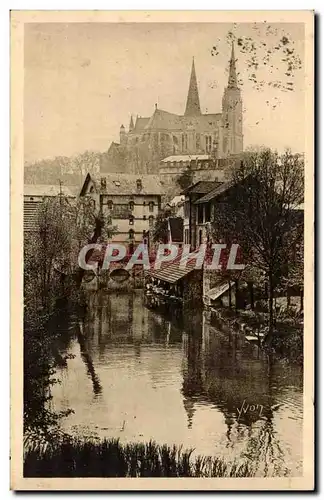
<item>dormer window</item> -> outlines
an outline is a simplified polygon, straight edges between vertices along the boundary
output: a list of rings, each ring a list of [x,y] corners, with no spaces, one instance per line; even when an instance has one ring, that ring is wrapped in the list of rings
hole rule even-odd
[[[137,190],[141,190],[142,188],[142,181],[141,179],[137,179],[136,182]]]
[[[101,187],[102,189],[106,189],[106,179],[105,177],[101,177]]]

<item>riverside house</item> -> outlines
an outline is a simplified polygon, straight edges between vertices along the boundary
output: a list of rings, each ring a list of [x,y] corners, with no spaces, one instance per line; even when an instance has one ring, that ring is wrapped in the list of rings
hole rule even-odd
[[[75,200],[74,187],[69,188],[63,185],[58,185],[24,184],[24,232],[34,231],[36,226],[36,221],[38,210],[41,204],[46,200],[60,195],[64,196],[67,200],[71,201]]]
[[[161,205],[161,198],[163,190],[159,177],[154,175],[143,175],[117,174],[95,175],[88,173],[81,190],[80,196],[89,196],[93,201],[95,209],[105,214],[110,214],[112,219],[112,225],[117,227],[117,231],[112,238],[112,242],[121,243],[126,244],[130,253],[133,247],[141,242],[150,245],[151,234]]]

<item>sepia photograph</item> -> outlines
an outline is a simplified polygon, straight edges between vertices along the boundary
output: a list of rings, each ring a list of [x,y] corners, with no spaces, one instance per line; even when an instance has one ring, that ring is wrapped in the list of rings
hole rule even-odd
[[[312,490],[314,486],[314,228],[313,102],[314,14],[310,11],[184,11],[180,12],[38,11],[11,11],[11,326],[11,488],[15,490],[192,490]]]

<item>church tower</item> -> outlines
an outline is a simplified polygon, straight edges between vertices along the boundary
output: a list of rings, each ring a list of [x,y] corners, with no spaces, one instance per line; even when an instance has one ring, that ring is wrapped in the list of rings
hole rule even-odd
[[[200,106],[198,88],[196,74],[194,61],[193,57],[192,66],[190,80],[188,93],[186,107],[185,112],[185,116],[194,116],[201,115],[201,111]]]
[[[134,128],[134,124],[132,115],[131,115],[129,127],[129,132],[133,132]]]
[[[224,91],[222,102],[222,121],[223,143],[223,151],[224,155],[238,154],[243,151],[243,128],[242,103],[241,92],[238,86],[234,50],[234,44],[232,41],[231,60],[230,58],[229,71],[228,84]]]

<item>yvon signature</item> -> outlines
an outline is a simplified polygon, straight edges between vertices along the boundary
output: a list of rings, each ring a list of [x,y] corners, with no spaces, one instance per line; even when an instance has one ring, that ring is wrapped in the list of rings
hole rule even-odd
[[[238,417],[238,421],[242,415],[242,414],[251,413],[257,413],[260,418],[262,416],[263,408],[264,408],[263,405],[254,405],[246,404],[246,400],[244,400],[242,404],[240,409],[238,408],[237,407]]]
[[[263,412],[264,406],[260,404],[255,405],[253,404],[248,404],[247,405],[246,400],[244,400],[240,409],[236,407],[238,414],[238,421],[242,415],[242,414],[253,413],[261,417]],[[270,407],[270,410],[273,411],[277,410],[282,406],[282,402],[274,405]]]

